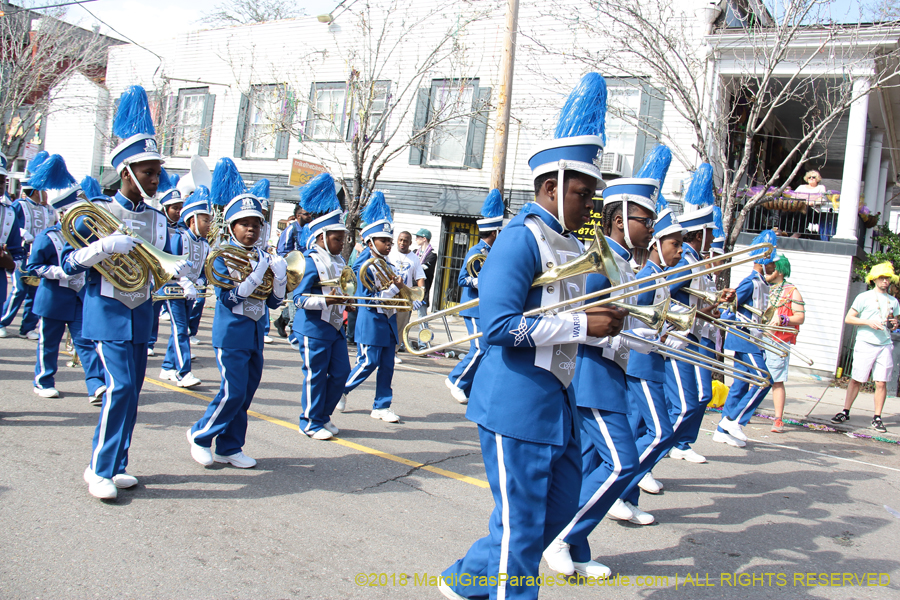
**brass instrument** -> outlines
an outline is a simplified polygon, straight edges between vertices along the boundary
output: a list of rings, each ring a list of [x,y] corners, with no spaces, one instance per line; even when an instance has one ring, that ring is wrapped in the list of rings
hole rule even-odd
[[[783,355],[792,354],[810,366],[814,365],[814,361],[804,355],[791,344],[786,343],[772,335],[771,331],[785,331],[793,333],[797,331],[795,328],[778,327],[769,325],[765,326],[745,320],[747,318],[735,312],[739,319],[735,323],[754,329],[759,329],[765,338],[767,343],[775,347],[774,352]],[[752,312],[753,313],[752,307],[743,306]]]
[[[693,269],[716,263],[759,250],[773,251],[774,245],[763,243],[680,267],[668,270],[663,273],[634,280],[547,306],[525,312],[523,316],[528,317],[565,312],[581,311],[601,306],[663,287],[669,286],[760,259],[759,255],[745,257],[733,263],[712,267],[693,273]],[[611,282],[623,281],[613,255],[604,237],[595,230],[594,240],[586,252],[569,262],[552,267],[534,279],[532,287],[546,285],[567,278],[590,273],[604,274]],[[475,307],[480,301],[476,299],[409,322],[401,335],[401,339],[411,354],[421,356],[428,352],[437,351],[481,337],[481,332],[422,351],[413,350],[407,341],[411,328],[434,319],[441,318]],[[617,296],[594,301],[598,296],[614,294],[618,292],[624,292]],[[668,280],[663,278],[688,271],[687,275]],[[589,300],[594,300],[588,304],[566,308],[570,305],[577,305]],[[645,283],[649,283],[648,287],[639,287]]]
[[[698,316],[713,326],[725,333],[729,333],[740,339],[757,346],[762,349],[784,356],[787,354],[764,339],[755,337],[748,334],[735,327],[733,322],[729,320],[724,320],[702,312],[698,312]],[[700,290],[695,290],[688,288],[684,288],[687,293],[701,299],[711,305],[720,302],[718,295],[713,293]]]
[[[76,367],[81,365],[80,358],[74,346],[74,342],[72,338],[71,330],[67,326],[67,336],[65,344],[65,351],[71,355],[72,359],[66,363],[68,367]]]
[[[210,251],[205,266],[205,272],[207,279],[210,284],[223,289],[233,289],[242,283],[254,270],[251,262],[259,259],[258,249],[245,249],[231,245],[223,245]],[[305,258],[301,252],[296,250],[289,253],[285,259],[287,263],[287,281],[286,292],[291,292],[298,286],[303,277],[305,269]],[[250,296],[255,299],[265,300],[272,293],[274,285],[274,275],[271,269],[267,269],[262,282]],[[215,267],[215,262],[219,258],[223,259],[227,272],[218,272]],[[230,275],[232,271],[238,272],[235,276]]]
[[[137,239],[138,243],[129,254],[116,254],[98,263],[94,268],[110,281],[114,287],[126,293],[136,291],[148,285],[152,278],[155,285],[161,287],[175,277],[178,263],[189,259],[188,254],[176,256],[164,252],[139,236],[109,212],[90,202],[79,202],[70,208],[63,216],[60,222],[62,236],[74,249],[80,249],[92,243],[90,237],[102,238],[119,233]],[[90,231],[89,237],[82,236],[76,229],[76,223],[81,218],[81,225]]]
[[[35,287],[39,286],[41,278],[39,276],[29,275],[27,271],[18,267],[18,273],[19,271],[21,281],[26,285],[30,286]]]
[[[480,271],[488,255],[482,251],[469,258],[465,265],[465,269],[470,277],[477,278]]]
[[[665,298],[652,305],[633,305],[623,302],[610,302],[609,305],[627,311],[630,316],[640,321],[656,331],[659,336],[662,332],[667,322],[679,330],[689,330],[693,325],[696,312],[696,308],[683,313],[669,311],[670,305],[669,299]]]
[[[396,276],[392,268],[382,257],[371,257],[360,266],[360,283],[370,291],[377,292],[388,289],[392,284],[392,280]],[[410,288],[401,282],[398,296],[410,304],[424,299],[424,288],[418,286]]]
[[[301,294],[305,297],[332,299],[341,299],[344,306],[364,306],[402,311],[411,311],[411,304],[403,299],[381,299],[355,295],[357,287],[355,274],[350,266],[345,266],[338,277],[320,282],[321,287],[336,287],[340,289],[341,294],[313,294],[309,293]]]
[[[152,301],[161,301],[181,299],[185,298],[184,290],[179,286],[165,286],[152,295]],[[197,293],[197,298],[209,298],[215,296],[210,286],[196,285]]]

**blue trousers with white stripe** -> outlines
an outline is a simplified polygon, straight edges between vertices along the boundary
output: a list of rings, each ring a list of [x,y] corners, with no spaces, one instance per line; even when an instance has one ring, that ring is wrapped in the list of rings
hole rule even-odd
[[[344,391],[345,384],[351,371],[346,341],[342,336],[331,342],[303,336],[300,348],[304,378],[301,401],[302,412],[299,418],[299,427],[302,432],[311,434],[321,429],[329,420]]]
[[[564,407],[564,433],[562,446],[533,443],[503,436],[479,426],[479,435],[485,469],[495,503],[489,522],[489,534],[474,543],[465,556],[442,573],[447,584],[458,594],[468,599],[538,599],[539,586],[524,584],[525,577],[538,577],[542,552],[560,533],[577,512],[581,478],[582,463],[576,421],[564,396],[559,399]],[[494,586],[485,585],[469,576],[496,578]],[[511,585],[514,576],[520,585]]]
[[[669,405],[668,412],[673,429],[678,430],[686,419],[697,411],[700,401],[698,390],[697,373],[695,366],[678,360],[666,359],[665,364],[666,371],[665,394]],[[692,341],[698,342],[697,338],[692,334],[686,334]],[[689,346],[690,350],[696,346]]]
[[[59,348],[67,325],[69,326],[75,351],[81,362],[89,395],[93,396],[97,389],[104,384],[105,378],[100,360],[93,342],[82,338],[82,319],[79,311],[75,320],[71,322],[43,317],[37,327],[39,335],[37,350],[34,387],[42,389],[55,387],[55,375],[58,369]]]
[[[162,369],[171,370],[176,370],[178,379],[181,379],[191,371],[191,360],[188,305],[188,301],[183,299],[165,301],[170,316],[171,332],[168,342],[166,353],[162,363]]]
[[[34,330],[40,317],[33,312],[32,308],[37,286],[26,285],[22,280],[21,272],[17,269],[12,274],[12,288],[3,306],[2,313],[0,313],[0,327],[7,327],[12,321],[21,306],[23,313],[20,328],[20,334],[24,335]]]
[[[198,297],[198,299],[190,302],[190,306],[189,311],[190,311],[189,332],[191,337],[195,337],[198,333],[201,319],[205,304],[206,298],[204,297]]]
[[[158,339],[158,334],[161,310],[166,303],[167,302],[161,301],[153,302],[153,311],[154,319],[152,324],[148,346],[153,350]]]
[[[771,386],[763,387],[757,387],[738,380],[734,380],[729,390],[723,410],[723,416],[744,426],[749,422],[755,410],[765,397]],[[765,371],[766,367],[763,351],[749,353],[735,352],[735,358],[754,365]],[[739,363],[735,363],[735,368],[745,373],[760,375],[760,371],[754,371]],[[719,427],[718,431],[725,431]]]
[[[247,413],[260,382],[263,368],[263,350],[226,348],[215,348],[216,358],[221,376],[220,390],[208,406],[203,417],[191,427],[191,437],[196,444],[209,448],[214,438],[216,442],[215,453],[221,456],[230,456],[241,451],[245,442],[248,420]]]
[[[674,430],[668,413],[669,405],[666,396],[665,385],[660,382],[648,381],[627,375],[627,393],[630,408],[629,419],[637,450],[639,463],[630,482],[625,487],[620,497],[636,506],[639,506],[640,490],[638,484],[645,475],[652,470],[658,461],[672,446]]]
[[[688,450],[697,439],[701,428],[705,411],[712,399],[712,371],[695,366],[696,377],[698,388],[699,403],[695,410],[689,412],[682,423],[680,428],[675,432],[675,447],[681,450]],[[703,336],[699,341],[703,347],[697,349],[701,354],[711,359],[718,360],[717,356],[711,351],[715,349],[715,342]]]
[[[395,346],[380,346],[357,344],[358,353],[356,362],[347,379],[343,393],[348,394],[364,381],[377,369],[375,398],[373,404],[373,410],[389,408],[392,402],[392,380],[394,369]]]
[[[481,337],[470,341],[470,346],[469,351],[463,359],[458,362],[448,377],[451,382],[468,396],[471,390],[472,384],[479,365],[484,356]],[[471,317],[464,317],[464,321],[469,335],[479,333],[478,320]]]
[[[574,518],[564,529],[561,535],[570,546],[570,553],[573,561],[583,563],[592,560],[592,553],[588,541],[588,537],[604,517],[624,489],[631,481],[638,467],[639,457],[628,415],[596,409],[578,407],[581,418],[582,479],[578,510]]]
[[[110,478],[117,474],[124,473],[128,462],[128,452],[136,420],[139,397],[144,379],[147,361],[147,344],[136,344],[130,341],[98,341],[95,346],[104,369],[107,389],[104,395],[98,425],[93,436],[93,449],[91,468],[99,477]]]

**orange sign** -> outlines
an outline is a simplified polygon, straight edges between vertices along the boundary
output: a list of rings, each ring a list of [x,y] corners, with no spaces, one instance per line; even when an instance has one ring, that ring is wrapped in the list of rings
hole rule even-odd
[[[595,227],[601,227],[602,198],[595,198],[594,201],[595,206],[591,213],[591,218],[582,228],[575,232],[575,237],[585,243],[589,243],[593,240]]]
[[[321,173],[326,172],[326,168],[321,165],[297,159],[292,159],[292,163],[289,181],[289,186],[303,186],[313,178]]]

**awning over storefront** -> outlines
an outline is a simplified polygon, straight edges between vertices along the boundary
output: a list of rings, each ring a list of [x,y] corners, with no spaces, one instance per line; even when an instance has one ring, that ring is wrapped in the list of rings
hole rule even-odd
[[[430,210],[431,214],[441,216],[451,216],[475,218],[481,218],[480,211],[488,192],[482,190],[467,188],[456,188],[444,187],[438,200]]]

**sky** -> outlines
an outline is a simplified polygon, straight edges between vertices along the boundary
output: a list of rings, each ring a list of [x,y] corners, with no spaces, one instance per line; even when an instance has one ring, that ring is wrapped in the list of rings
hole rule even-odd
[[[123,39],[123,35],[139,43],[145,43],[156,39],[165,38],[207,27],[199,22],[205,12],[210,12],[224,0],[98,0],[79,6],[75,5],[67,8],[66,20],[89,29],[95,24],[100,25],[102,33]],[[297,5],[313,16],[330,12],[337,5],[339,0],[298,0]],[[59,4],[60,0],[31,0],[22,4],[37,8],[43,5]],[[96,15],[96,18],[88,13],[85,9]],[[111,31],[110,27],[121,33]]]

